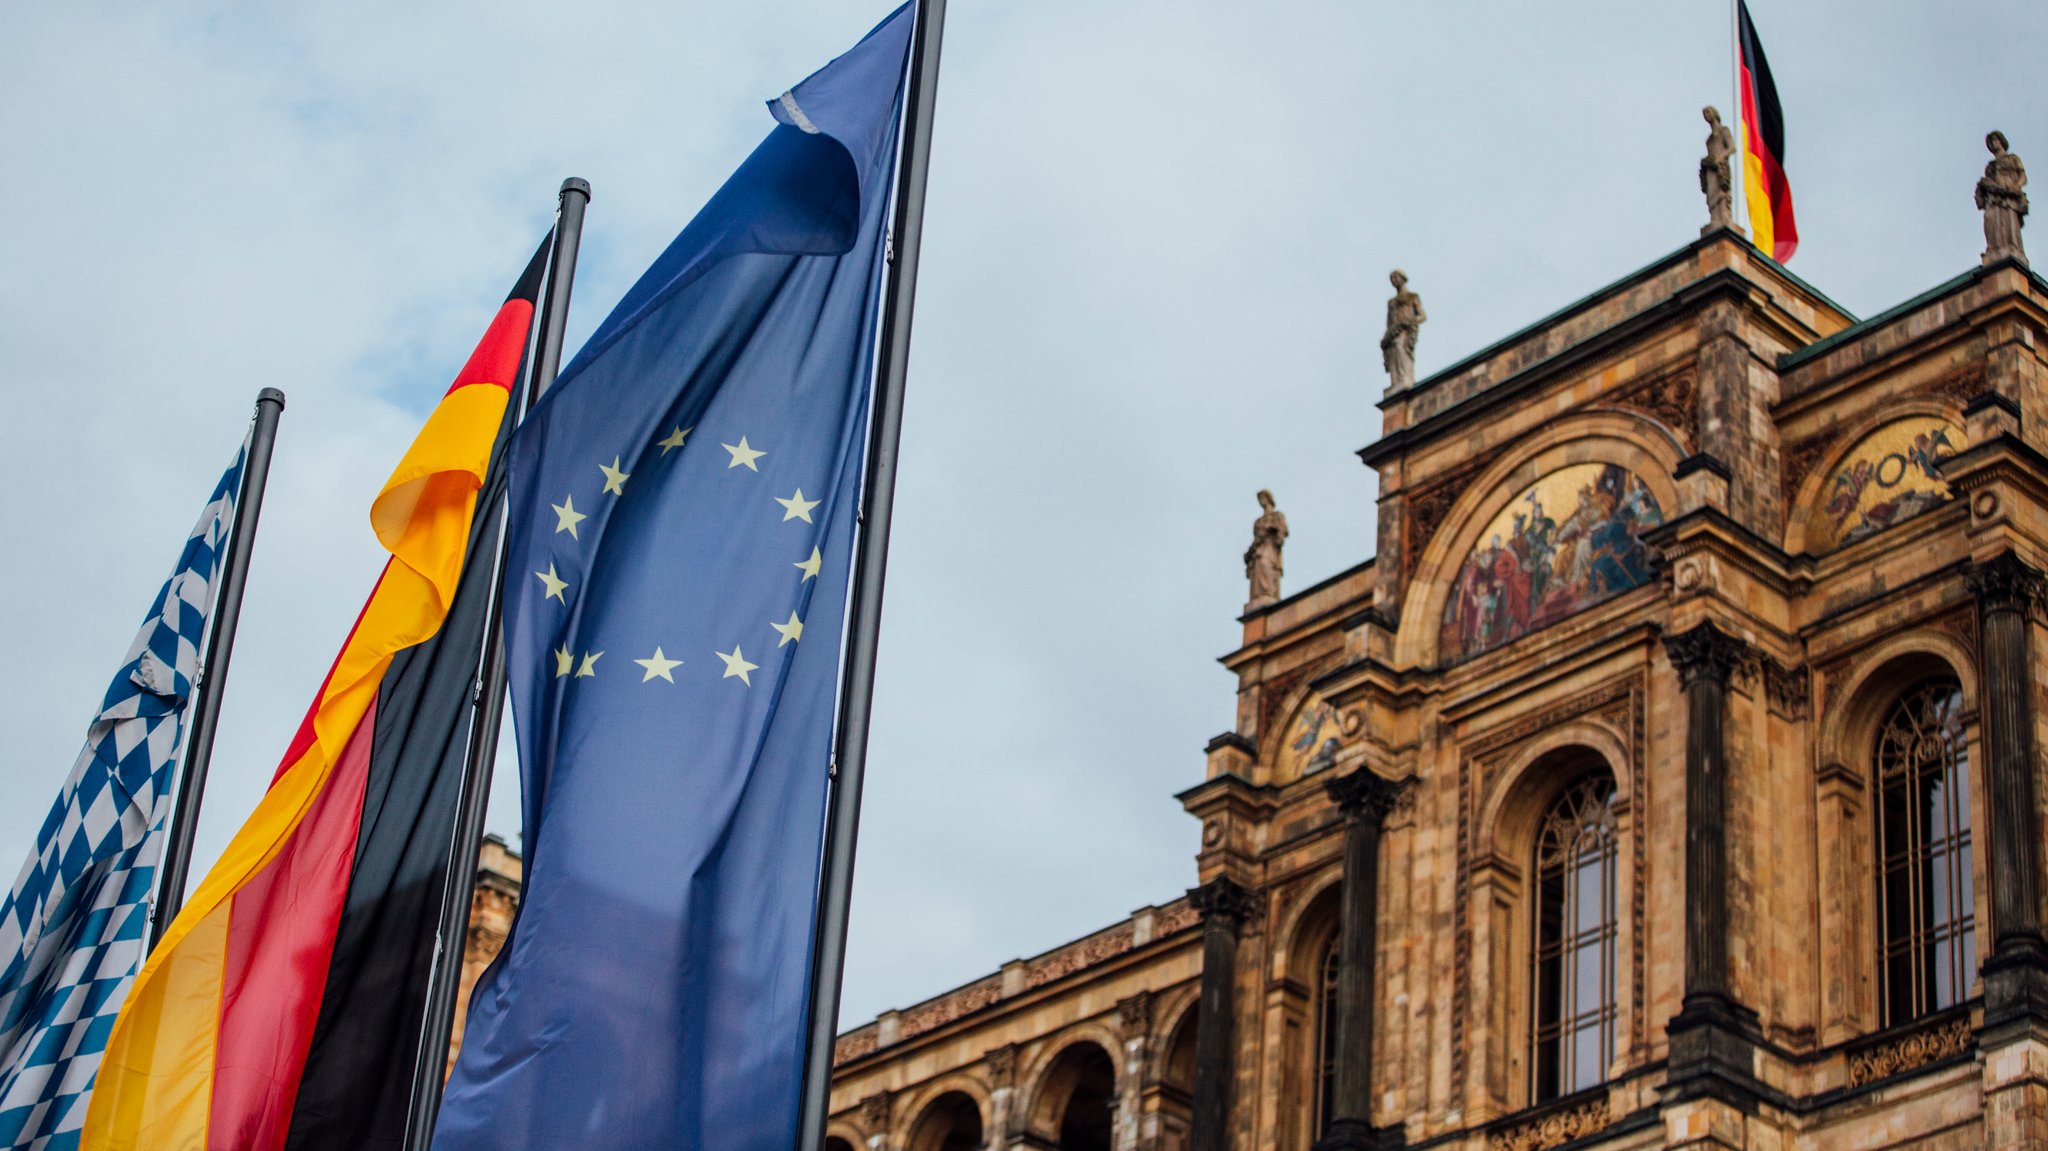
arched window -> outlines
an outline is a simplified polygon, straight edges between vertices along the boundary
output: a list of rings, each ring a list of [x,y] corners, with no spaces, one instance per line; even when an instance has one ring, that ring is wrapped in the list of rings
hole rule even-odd
[[[1316,1033],[1313,1121],[1313,1130],[1318,1138],[1327,1133],[1334,1091],[1337,1059],[1337,1014],[1340,959],[1339,936],[1333,932],[1317,967],[1317,980],[1314,1004]]]
[[[1890,1027],[1965,1000],[1977,968],[1967,754],[1961,717],[1963,698],[1958,680],[1945,676],[1922,682],[1894,703],[1879,731],[1875,749],[1875,773],[1880,791],[1877,822],[1883,1024]]]
[[[1617,841],[1613,808],[1615,784],[1605,773],[1590,776],[1570,788],[1547,813],[1537,839],[1534,874],[1532,973],[1532,1102],[1539,1103],[1600,1084],[1614,1056],[1617,1015]]]

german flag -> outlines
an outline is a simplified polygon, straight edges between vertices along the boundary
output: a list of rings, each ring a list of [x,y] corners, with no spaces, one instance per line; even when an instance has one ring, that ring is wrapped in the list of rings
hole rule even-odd
[[[1784,151],[1782,111],[1772,75],[1744,1],[1738,0],[1738,38],[1741,114],[1744,125],[1744,187],[1749,220],[1755,245],[1783,264],[1796,250],[1798,237],[1791,192],[1783,169]]]
[[[526,348],[545,259],[545,242],[371,507],[371,525],[390,557],[266,793],[144,965],[112,1029],[80,1143],[86,1151],[354,1151],[400,1145],[460,787],[473,684],[482,651],[498,517],[474,515],[504,489],[495,459],[516,417],[509,400]]]

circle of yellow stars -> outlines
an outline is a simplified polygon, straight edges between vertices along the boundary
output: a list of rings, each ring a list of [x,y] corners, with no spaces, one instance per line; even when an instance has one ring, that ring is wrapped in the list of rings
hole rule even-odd
[[[581,679],[598,677],[598,663],[605,651],[573,651],[566,642],[551,653],[555,678]],[[675,685],[674,671],[686,661],[669,657],[658,643],[649,657],[630,661],[643,669],[642,684],[659,680]],[[575,507],[573,496],[565,494],[560,503],[549,505],[556,518],[554,534],[568,534],[573,541],[580,541],[578,526],[591,516]],[[762,666],[745,658],[742,644],[736,643],[731,652],[713,651],[724,667],[721,679],[736,679],[751,687],[750,673]],[[758,461],[768,456],[767,451],[754,448],[743,434],[735,444],[720,443],[729,456],[727,470],[744,468],[758,474]],[[789,498],[773,497],[783,509],[782,522],[794,520],[813,525],[812,513],[822,501],[806,498],[800,486]],[[595,465],[604,479],[600,495],[622,496],[632,473],[623,470],[623,457],[617,455],[609,462]],[[543,583],[544,597],[568,606],[571,583],[560,575],[552,561],[545,570],[532,573]],[[777,649],[801,640],[804,622],[794,610],[786,622],[769,621],[768,627],[778,634]],[[685,446],[692,429],[677,425],[653,445],[660,448],[662,458]],[[823,556],[815,545],[807,558],[792,563],[802,574],[800,583],[819,577]]]

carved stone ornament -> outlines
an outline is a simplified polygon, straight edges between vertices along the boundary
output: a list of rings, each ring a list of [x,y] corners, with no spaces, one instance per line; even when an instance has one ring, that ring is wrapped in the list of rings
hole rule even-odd
[[[1121,1034],[1127,1039],[1143,1037],[1149,1033],[1152,1013],[1153,995],[1149,992],[1140,992],[1118,1002],[1119,1021]]]
[[[1347,819],[1363,818],[1375,824],[1380,823],[1394,810],[1407,785],[1383,777],[1365,767],[1361,767],[1343,776],[1325,781],[1325,790]]]
[[[1981,263],[1989,265],[2008,258],[2026,263],[2022,240],[2023,221],[2028,212],[2028,200],[2025,193],[2026,173],[2019,157],[2009,151],[2008,141],[2002,132],[1994,131],[1986,135],[1986,145],[1992,156],[1976,186],[1975,203],[1982,210],[1986,247]]]
[[[863,1099],[859,1109],[861,1127],[869,1133],[878,1133],[887,1130],[891,1109],[891,1092],[883,1091]]]
[[[1252,893],[1226,876],[1220,876],[1207,883],[1188,890],[1188,903],[1206,920],[1218,917],[1234,922],[1241,922],[1250,917],[1256,909],[1256,901]]]
[[[1666,637],[1665,644],[1672,663],[1681,674],[1683,682],[1689,685],[1707,676],[1728,683],[1743,665],[1749,649],[1742,641],[1723,632],[1710,622],[1703,622],[1678,635]]]
[[[1492,1133],[1488,1138],[1488,1151],[1544,1151],[1600,1131],[1608,1125],[1610,1111],[1608,1099],[1604,1096],[1573,1107],[1548,1113]]]
[[[1420,326],[1428,320],[1419,295],[1407,288],[1408,280],[1404,272],[1397,269],[1389,275],[1396,294],[1388,301],[1386,327],[1380,343],[1384,365],[1389,375],[1389,392],[1397,392],[1413,385],[1415,381],[1415,352]]]
[[[878,1029],[871,1024],[855,1031],[839,1037],[835,1043],[834,1056],[834,1064],[844,1064],[872,1053],[878,1048]]]
[[[1710,129],[1699,168],[1700,187],[1706,198],[1709,212],[1709,223],[1701,229],[1703,235],[1716,229],[1733,227],[1731,159],[1736,150],[1733,132],[1722,122],[1717,108],[1708,106],[1703,109],[1703,117]]]
[[[984,1062],[992,1089],[1000,1090],[1013,1085],[1018,1061],[1018,1046],[1011,1044],[990,1050],[984,1057]]]
[[[1919,1068],[1969,1051],[1973,1042],[1973,1032],[1969,1018],[1965,1014],[1935,1027],[1892,1039],[1880,1045],[1852,1054],[1849,1059],[1849,1086],[1860,1086]]]
[[[1807,718],[1810,712],[1810,675],[1804,666],[1787,668],[1773,659],[1765,659],[1762,666],[1768,708],[1782,717],[1795,720]]]
[[[1278,510],[1270,490],[1260,490],[1256,496],[1262,512],[1253,525],[1253,540],[1243,557],[1249,585],[1248,609],[1264,606],[1279,600],[1283,566],[1283,548],[1289,533],[1286,516]]]
[[[1978,599],[1983,610],[1989,612],[2008,610],[2031,612],[2042,605],[2044,597],[2048,597],[2048,581],[2044,581],[2042,572],[2021,560],[2013,552],[2006,552],[1984,563],[1972,565],[1966,576],[1966,587]]]

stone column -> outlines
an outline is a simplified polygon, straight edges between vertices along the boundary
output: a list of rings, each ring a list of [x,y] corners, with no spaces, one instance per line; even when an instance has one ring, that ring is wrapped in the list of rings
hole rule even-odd
[[[1966,583],[1978,600],[1981,627],[1986,803],[1990,817],[1989,856],[1991,920],[1996,935],[1986,965],[1987,973],[2017,961],[2039,966],[2048,954],[2042,935],[2039,833],[2037,826],[2037,766],[2034,753],[2033,678],[2030,654],[2030,616],[2048,588],[2041,573],[2008,552],[1971,569]]]
[[[1234,986],[1239,924],[1254,909],[1252,894],[1225,875],[1187,892],[1192,906],[1202,915],[1204,939],[1199,1025],[1192,1095],[1191,1151],[1228,1151],[1230,1144],[1230,1109],[1235,1057],[1234,1030]]]
[[[2016,1151],[2048,1145],[2048,945],[2042,935],[2042,887],[2038,792],[2040,776],[2034,743],[2032,617],[2048,589],[2042,573],[2008,552],[1970,569],[1966,584],[1978,600],[1980,616],[1985,805],[1990,817],[1988,852],[1993,943],[1983,968],[1985,1010],[1978,1043],[1984,1067],[1984,1146],[1995,1151]]]
[[[1376,936],[1381,828],[1400,793],[1400,786],[1361,766],[1349,774],[1326,782],[1326,789],[1344,817],[1345,829],[1336,1004],[1337,1027],[1334,1078],[1329,1124],[1316,1145],[1316,1151],[1361,1151],[1378,1146],[1380,1138],[1372,1125],[1372,1052],[1377,995]]]
[[[1686,702],[1686,826],[1684,994],[1680,1013],[1668,1024],[1670,1043],[1667,1089],[1679,1100],[1702,1091],[1731,1102],[1753,1085],[1749,1037],[1755,1030],[1755,1014],[1735,1002],[1729,975],[1729,839],[1727,821],[1727,695],[1732,678],[1748,652],[1746,644],[1704,621],[1685,632],[1666,639],[1667,652],[1682,681]]]

